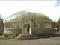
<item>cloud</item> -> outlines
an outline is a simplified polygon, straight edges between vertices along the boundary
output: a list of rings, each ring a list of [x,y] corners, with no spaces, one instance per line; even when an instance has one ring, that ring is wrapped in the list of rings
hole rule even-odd
[[[59,11],[60,13],[60,8],[59,10],[60,6],[58,9],[58,7],[54,7],[54,6],[56,3],[56,1],[0,1],[0,13],[4,16],[2,17],[6,18],[12,14],[18,12],[19,11],[26,10],[30,11],[35,12],[43,13],[50,17],[51,19],[55,20],[56,19],[57,20],[60,14]]]

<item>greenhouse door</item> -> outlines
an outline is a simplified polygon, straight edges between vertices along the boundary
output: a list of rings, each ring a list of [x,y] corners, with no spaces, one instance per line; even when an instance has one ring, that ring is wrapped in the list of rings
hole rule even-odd
[[[24,24],[24,30],[22,30],[22,33],[25,34],[31,34],[31,31],[30,24]]]
[[[28,24],[27,29],[28,34],[31,34],[31,28],[30,24]]]
[[[28,23],[27,26],[27,33],[29,34],[30,25]]]

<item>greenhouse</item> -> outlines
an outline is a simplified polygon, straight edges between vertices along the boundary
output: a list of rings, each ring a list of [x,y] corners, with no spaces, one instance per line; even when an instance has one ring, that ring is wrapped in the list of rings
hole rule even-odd
[[[44,34],[49,33],[53,33],[53,30],[51,30],[52,28],[52,21],[53,20],[49,19],[49,17],[45,15],[40,13],[36,13],[24,11],[20,11],[22,12],[18,12],[8,17],[7,21],[4,23],[4,28],[5,26],[4,31],[4,33],[7,34],[15,34],[13,35],[22,34],[41,34],[46,33]]]

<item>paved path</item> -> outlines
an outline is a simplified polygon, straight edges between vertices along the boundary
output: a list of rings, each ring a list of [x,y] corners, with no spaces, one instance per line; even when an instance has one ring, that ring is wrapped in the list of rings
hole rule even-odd
[[[33,40],[0,40],[0,45],[60,45],[60,37],[53,37],[51,38],[44,38]]]

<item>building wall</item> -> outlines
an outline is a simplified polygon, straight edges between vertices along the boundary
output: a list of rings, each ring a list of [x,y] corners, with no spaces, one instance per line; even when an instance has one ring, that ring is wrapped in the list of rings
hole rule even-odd
[[[3,21],[4,20],[0,19],[0,33],[3,33],[4,31],[4,26]]]
[[[23,21],[22,23],[20,22],[8,22],[3,25],[5,25],[4,32],[6,34],[23,34],[21,33],[26,34],[24,33],[28,34],[27,30],[28,26],[29,23],[30,26],[28,27],[32,29],[31,32],[34,33],[35,31],[36,34],[39,33],[44,33],[44,31],[47,31],[48,34],[48,30],[44,30],[47,29],[49,29],[47,28],[52,29],[52,23],[50,22],[41,22],[35,23],[37,22],[31,22],[31,20],[27,20],[29,21]],[[51,31],[51,30],[50,29],[50,31]],[[23,31],[23,32],[22,33],[22,31]],[[41,32],[41,31],[42,31],[43,32]]]
[[[60,34],[60,26],[59,29],[55,30],[57,31],[55,32]]]
[[[6,22],[8,23],[4,23],[4,34],[21,34],[22,32],[22,27],[20,23],[21,22]]]
[[[13,29],[9,28],[11,29],[5,29],[4,34],[22,34],[22,29]]]

